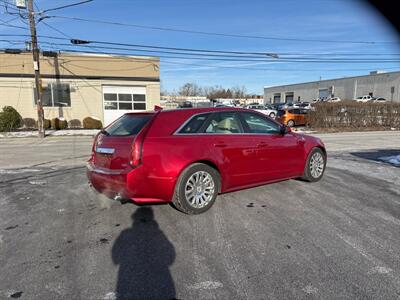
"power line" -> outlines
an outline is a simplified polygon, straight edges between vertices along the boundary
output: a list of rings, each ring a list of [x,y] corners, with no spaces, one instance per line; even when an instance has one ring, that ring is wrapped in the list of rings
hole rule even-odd
[[[279,63],[283,62],[288,63],[286,62],[299,63],[369,63],[374,62],[385,63],[389,63],[400,62],[400,60],[380,60],[376,61],[370,60],[351,60],[341,61],[319,60],[290,60],[268,61],[257,60],[243,59],[227,59],[209,58],[199,57],[195,59],[202,60],[222,61],[239,62],[260,62]],[[113,52],[85,51],[85,53],[97,54],[116,55],[127,55],[127,53]],[[186,59],[192,60],[193,58],[188,57],[176,56],[172,56],[158,55],[157,57],[163,58]],[[79,53],[83,52],[78,50],[64,49],[60,49],[60,51],[66,52]]]
[[[71,7],[76,6],[87,3],[94,1],[95,0],[88,0],[84,1],[79,1],[81,2],[66,5],[54,8],[46,9],[40,13],[45,13],[51,11],[58,10]]]
[[[10,27],[11,28],[15,28],[27,30],[27,28],[25,27],[20,26],[11,24],[8,23],[12,21],[13,21],[17,18],[12,19],[7,21],[0,20],[0,26]]]
[[[133,51],[151,53],[158,53],[191,56],[189,57],[179,57],[175,56],[173,57],[187,59],[193,58],[197,59],[214,60],[226,60],[228,59],[232,61],[248,61],[273,62],[300,62],[304,61],[308,62],[312,61],[333,62],[351,61],[352,62],[358,61],[359,62],[400,62],[400,58],[361,58],[322,58],[308,57],[304,58],[300,57],[294,58],[281,58],[277,60],[272,60],[259,57],[255,56],[248,56],[226,55],[207,54],[201,53],[187,53],[167,51],[157,50],[149,50],[129,48],[112,47],[81,45],[80,47],[95,49],[119,50],[126,51]],[[72,45],[67,44],[63,44],[49,43],[53,45],[72,47]],[[156,56],[167,58],[172,58],[172,56],[162,56],[158,55]],[[41,42],[45,44],[47,42]]]
[[[164,60],[160,63],[165,63],[169,64],[189,66],[194,66],[210,68],[236,69],[242,70],[259,71],[265,71],[288,72],[298,71],[301,72],[305,72],[336,71],[369,71],[374,68],[369,68],[335,69],[298,69],[300,68],[292,69],[286,69],[278,68],[280,69],[272,68],[256,68],[246,67],[235,65],[236,66],[218,65],[199,64],[193,63],[186,63],[167,60]],[[91,56],[90,61],[94,61],[105,62],[105,61],[112,62],[116,62],[115,59],[121,59],[127,61],[131,61],[142,62],[146,61],[153,62],[157,62],[156,60],[144,59],[140,59],[132,57],[128,57],[116,57],[111,59],[103,58],[100,59],[92,57]],[[84,69],[95,70],[85,66],[74,64],[80,60],[74,60],[72,65],[69,61],[67,64],[76,67]],[[387,70],[400,69],[396,67],[385,67],[387,68],[378,67],[381,69]],[[117,70],[103,69],[94,69],[100,71],[115,71]],[[65,63],[61,63],[61,67],[66,69],[65,67]],[[129,69],[124,69],[124,71],[131,70]],[[66,70],[71,73],[70,69]],[[12,66],[19,66],[17,65],[9,65]],[[147,67],[146,65],[142,68]],[[88,60],[83,60],[86,62]],[[123,69],[119,69],[120,71]]]
[[[151,26],[132,24],[117,22],[106,21],[93,19],[87,19],[83,18],[54,15],[55,16],[47,16],[49,17],[88,22],[120,26],[128,27],[132,27],[153,30],[165,31],[185,33],[216,36],[252,39],[275,40],[297,42],[310,42],[335,43],[360,44],[398,44],[393,41],[360,41],[338,40],[311,39],[289,38],[267,36],[245,35],[222,33],[201,31],[181,29],[171,28],[167,27]]]
[[[227,54],[248,55],[258,56],[265,57],[267,52],[257,52],[235,51],[222,50],[200,49],[186,48],[168,47],[145,45],[122,43],[109,42],[101,41],[88,41],[91,43],[96,43],[110,45],[120,45],[128,47],[135,47],[153,49],[160,49],[191,52],[208,53],[218,53],[222,54],[227,53]],[[369,55],[374,56],[391,55],[396,56],[400,56],[400,53],[391,54],[375,53],[367,54],[369,53],[359,53],[361,54],[353,53],[301,53],[281,52],[277,52],[278,56],[287,55],[304,55],[329,56],[346,55],[355,56],[359,55],[364,56]],[[70,40],[70,36],[61,31],[58,30],[56,31],[66,37],[58,37],[46,35],[38,35],[39,38],[42,38],[56,40],[64,40],[62,41]],[[29,35],[23,34],[0,34],[0,36],[16,36],[20,37],[22,36],[29,37]],[[53,26],[52,30],[56,30]],[[52,26],[50,25],[46,23],[47,26]],[[77,45],[78,47],[83,45]],[[291,59],[288,56],[287,59]]]

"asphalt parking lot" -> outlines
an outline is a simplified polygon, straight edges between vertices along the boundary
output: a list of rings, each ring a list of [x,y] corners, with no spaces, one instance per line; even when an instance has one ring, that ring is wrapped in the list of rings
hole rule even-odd
[[[329,155],[326,173],[320,182],[312,184],[296,180],[291,180],[227,194],[221,195],[211,210],[202,215],[187,216],[166,205],[140,206],[110,202],[95,193],[87,186],[84,163],[91,149],[91,137],[53,137],[40,141],[34,138],[0,139],[0,298],[41,299],[400,299],[400,168],[379,161],[380,157],[400,154],[400,131],[384,132],[329,134],[319,136],[325,141]]]

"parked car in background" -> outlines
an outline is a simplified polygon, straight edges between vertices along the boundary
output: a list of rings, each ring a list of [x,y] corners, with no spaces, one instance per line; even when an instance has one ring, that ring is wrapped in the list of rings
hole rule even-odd
[[[337,97],[333,97],[329,98],[325,101],[330,102],[340,102],[341,100],[341,98]]]
[[[373,97],[369,95],[365,95],[363,96],[357,97],[355,100],[355,101],[360,102],[368,102],[373,100]]]
[[[312,109],[312,106],[310,102],[304,102],[299,105],[301,109]]]
[[[276,120],[282,124],[286,125],[290,127],[296,126],[299,125],[305,125],[307,120],[306,121],[306,116],[308,112],[308,110],[306,109],[290,108],[288,109],[278,110],[276,117]]]
[[[387,101],[385,98],[380,97],[375,99],[374,98],[373,102],[383,103]]]
[[[245,109],[227,107],[218,109],[212,108],[169,110],[153,112],[127,113],[97,134],[94,140],[91,156],[87,164],[87,176],[94,189],[116,200],[128,199],[140,204],[147,204],[157,202],[172,203],[175,208],[187,214],[196,214],[203,213],[211,207],[219,194],[292,178],[301,178],[312,182],[320,180],[323,175],[326,164],[326,150],[321,140],[310,136],[294,133],[288,128],[258,112]]]
[[[236,102],[234,100],[226,99],[227,100],[222,100],[220,103],[226,106],[230,107],[234,107],[236,106]]]
[[[178,106],[178,108],[192,108],[193,106],[193,104],[189,101],[183,101],[185,102],[181,102]]]
[[[276,118],[275,117],[277,113],[277,110],[276,110],[271,107],[258,104],[256,105],[249,105],[245,107],[248,109],[252,109],[260,112],[272,118]]]
[[[292,103],[283,103],[277,108],[281,110],[284,109],[293,108],[294,104]]]
[[[269,104],[270,107],[275,110],[278,110],[279,108],[282,104],[283,103],[273,103]]]

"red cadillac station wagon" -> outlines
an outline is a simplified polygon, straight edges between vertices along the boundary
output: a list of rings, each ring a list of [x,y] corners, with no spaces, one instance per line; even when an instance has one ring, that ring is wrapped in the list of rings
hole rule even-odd
[[[210,209],[219,194],[293,178],[300,178],[312,182],[320,180],[325,170],[327,156],[324,145],[320,139],[314,137],[292,132],[289,127],[282,125],[261,113],[246,109],[227,107],[225,108],[214,108],[163,110],[149,112],[125,114],[100,132],[95,138],[90,159],[87,164],[87,175],[91,185],[98,191],[114,199],[129,199],[137,203],[171,202],[176,209],[188,214],[198,214]]]

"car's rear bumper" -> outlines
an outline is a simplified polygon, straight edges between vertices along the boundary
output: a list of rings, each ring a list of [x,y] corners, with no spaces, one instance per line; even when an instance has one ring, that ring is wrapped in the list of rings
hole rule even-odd
[[[86,167],[86,171],[87,177],[91,186],[97,191],[106,195],[111,198],[114,198],[118,196],[124,198],[131,198],[134,196],[127,189],[127,184],[126,186],[127,178],[127,172],[122,170],[109,170],[101,168],[97,168],[88,162]]]
[[[86,172],[90,185],[97,191],[113,199],[130,199],[138,203],[171,202],[175,182],[175,178],[165,178],[145,175],[143,168],[129,168],[125,170],[113,170],[95,167],[89,160],[86,167]]]

